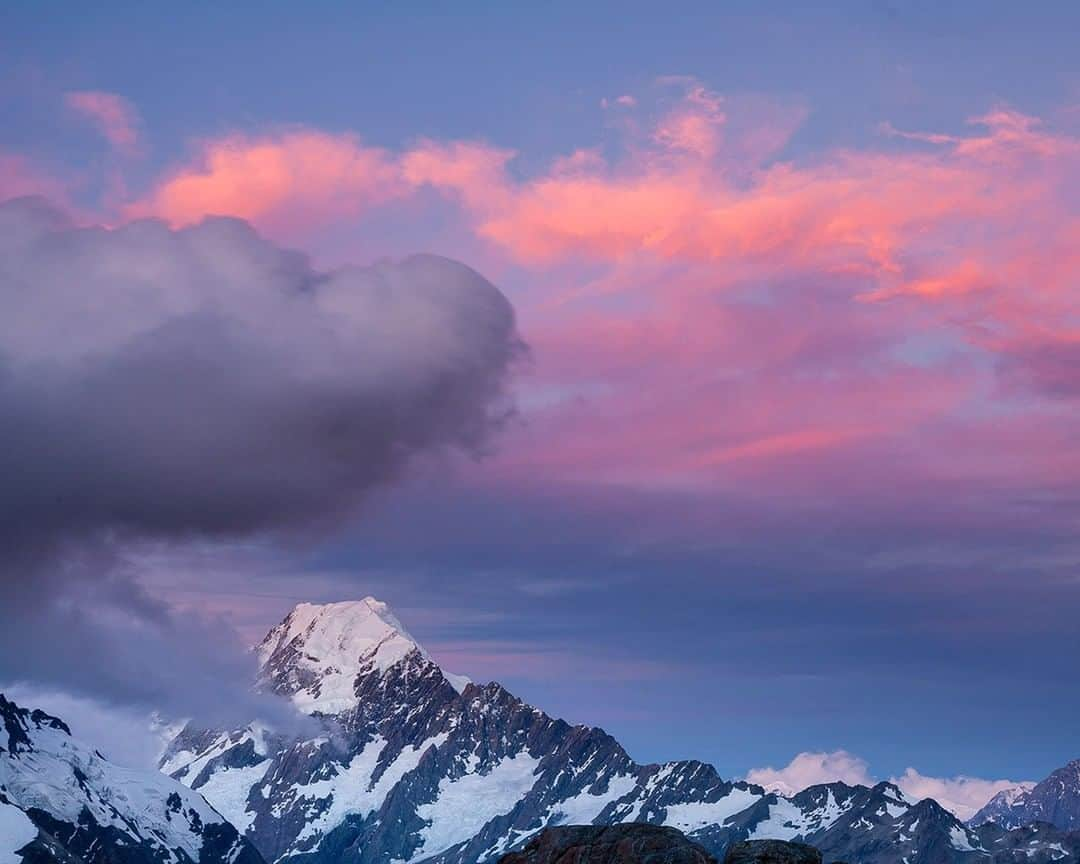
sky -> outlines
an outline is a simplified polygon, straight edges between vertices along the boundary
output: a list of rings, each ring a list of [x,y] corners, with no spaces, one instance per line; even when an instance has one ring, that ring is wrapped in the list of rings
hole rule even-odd
[[[249,674],[233,643],[255,641],[297,602],[379,596],[449,670],[503,684],[554,715],[605,727],[640,761],[693,757],[712,761],[723,774],[786,782],[899,777],[965,804],[1005,781],[1038,779],[1077,754],[1080,569],[1080,63],[1073,46],[1080,10],[1074,3],[551,4],[232,4],[53,6],[10,2],[0,12],[0,203],[0,409],[12,420],[0,434],[5,604],[0,679],[121,710],[216,710],[215,686]],[[41,631],[55,634],[48,651],[25,650]]]

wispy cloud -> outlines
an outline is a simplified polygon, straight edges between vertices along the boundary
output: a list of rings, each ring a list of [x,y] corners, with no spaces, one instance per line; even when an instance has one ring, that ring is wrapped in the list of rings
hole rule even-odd
[[[139,151],[140,143],[138,114],[133,106],[120,95],[108,91],[71,91],[64,97],[68,107],[88,119],[102,135],[118,150],[127,155],[131,155]]]

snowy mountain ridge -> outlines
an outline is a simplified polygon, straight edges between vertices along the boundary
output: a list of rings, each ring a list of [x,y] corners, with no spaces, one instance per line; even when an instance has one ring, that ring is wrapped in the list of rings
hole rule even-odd
[[[517,847],[546,825],[639,821],[678,828],[719,856],[736,839],[802,839],[851,864],[960,864],[966,862],[1050,864],[1080,857],[1080,836],[1057,831],[968,827],[931,800],[912,802],[890,783],[865,788],[833,782],[784,797],[747,782],[723,780],[711,765],[691,760],[655,765],[639,765],[602,729],[566,724],[521,701],[498,684],[453,683],[383,603],[369,597],[353,603],[297,606],[260,645],[260,686],[291,700],[321,726],[319,732],[295,739],[277,735],[256,724],[232,730],[186,729],[169,745],[161,769],[202,794],[241,829],[268,861],[316,864],[478,864]]]
[[[257,852],[203,797],[160,773],[123,768],[111,763],[95,750],[73,738],[66,723],[41,711],[22,708],[0,696],[0,862],[84,861],[93,863],[123,861],[127,864],[263,864]]]

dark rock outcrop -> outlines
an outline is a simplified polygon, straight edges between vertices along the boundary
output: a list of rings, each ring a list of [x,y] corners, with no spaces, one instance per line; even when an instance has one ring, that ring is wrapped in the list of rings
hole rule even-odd
[[[723,864],[822,864],[822,853],[814,847],[806,844],[779,840],[755,840],[735,843],[728,850]]]
[[[499,859],[499,864],[716,864],[716,859],[703,847],[691,841],[676,829],[640,823],[627,823],[607,826],[579,825],[548,828],[536,835],[519,851],[510,853]]]

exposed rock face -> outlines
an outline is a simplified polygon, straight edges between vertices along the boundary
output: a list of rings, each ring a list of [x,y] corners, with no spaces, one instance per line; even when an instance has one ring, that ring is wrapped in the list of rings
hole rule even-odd
[[[991,821],[1006,828],[1018,827],[1022,823],[1018,817],[1019,810],[1022,805],[1022,801],[1035,785],[1031,783],[1024,785],[1019,785],[1000,791],[972,817],[968,821],[969,825],[977,826]]]
[[[608,826],[566,826],[546,829],[533,837],[520,851],[509,853],[500,859],[499,864],[716,864],[716,859],[703,847],[689,840],[676,829],[638,823],[628,823]]]
[[[869,787],[827,783],[786,798],[744,782],[723,780],[712,766],[694,761],[639,765],[603,729],[570,725],[528,705],[496,683],[479,685],[444,674],[384,605],[370,598],[354,603],[298,607],[262,642],[260,684],[308,712],[319,730],[300,739],[278,737],[256,723],[236,730],[185,729],[170,745],[161,768],[205,796],[250,839],[268,861],[294,858],[307,864],[478,864],[520,848],[542,829],[555,826],[636,823],[676,828],[717,857],[738,841],[764,839],[802,841],[821,849],[827,860],[866,864],[1034,864],[1063,859],[1080,845],[1070,835],[1030,834],[1023,848],[1009,835],[986,838],[932,801],[912,802],[890,783]]]
[[[1041,864],[1073,864],[1080,861],[1080,832],[1065,832],[1047,823],[1036,823],[1015,829],[1005,829],[992,823],[987,823],[977,829],[983,847],[991,853],[993,862],[1029,861]]]
[[[822,855],[819,850],[807,844],[776,840],[757,840],[736,842],[728,850],[723,864],[822,864]]]
[[[1018,788],[1005,790],[997,795],[969,821],[971,825],[980,825],[987,822],[993,822],[1007,829],[1016,828],[1038,822],[1048,823],[1066,831],[1080,831],[1080,759],[1076,759],[1057,770],[1030,789]]]
[[[164,864],[264,864],[253,846],[199,795],[157,772],[125,769],[108,762],[101,754],[75,740],[64,722],[41,711],[21,708],[0,695],[0,861],[21,861],[25,864],[76,864]]]

